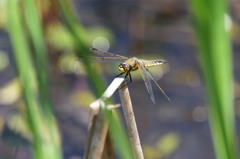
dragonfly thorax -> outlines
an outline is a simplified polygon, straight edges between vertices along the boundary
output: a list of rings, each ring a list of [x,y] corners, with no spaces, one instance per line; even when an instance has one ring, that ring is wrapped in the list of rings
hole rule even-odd
[[[121,63],[118,68],[121,73],[125,73],[130,71],[131,66],[129,64],[125,63]]]

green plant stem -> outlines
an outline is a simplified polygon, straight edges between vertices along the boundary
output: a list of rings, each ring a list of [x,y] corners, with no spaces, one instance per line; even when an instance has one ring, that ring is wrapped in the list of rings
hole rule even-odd
[[[87,57],[89,52],[89,48],[84,39],[85,38],[87,38],[86,32],[83,27],[82,27],[78,24],[77,23],[73,15],[71,9],[70,11],[69,3],[68,3],[64,0],[58,0],[59,2],[60,7],[64,22],[68,29],[74,40],[74,44],[76,52],[79,57]],[[84,64],[86,72],[88,73],[89,79],[95,94],[98,98],[103,93],[104,89],[103,81],[102,79],[92,67],[91,68],[90,62],[88,58],[81,58]]]
[[[8,3],[8,19],[9,33],[11,42],[13,49],[17,72],[18,72],[19,79],[23,88],[23,96],[26,104],[26,108],[28,125],[33,136],[32,143],[33,155],[32,153],[34,159],[43,159],[47,158],[54,159],[60,159],[61,155],[60,144],[57,130],[55,126],[52,114],[43,110],[44,108],[40,107],[41,101],[42,95],[39,99],[38,81],[36,79],[36,74],[29,50],[29,46],[25,36],[24,28],[23,30],[22,18],[21,13],[19,9],[19,1],[9,0]],[[29,28],[30,29],[30,33],[33,39],[33,43],[35,43],[35,47],[38,42],[40,42],[40,45],[43,46],[39,40],[36,33],[37,31],[34,25]],[[37,74],[40,73],[45,73],[42,71],[38,70]],[[26,11],[31,10],[28,5]],[[49,97],[43,100],[48,100],[49,103]],[[42,114],[47,114],[47,118]],[[50,104],[49,107],[50,110]]]
[[[42,107],[43,111],[43,115],[46,117],[45,120],[47,124],[47,126],[49,130],[51,141],[54,150],[55,158],[57,159],[61,159],[60,138],[58,132],[57,126],[55,122],[52,110],[51,103],[50,95],[48,87],[49,87],[47,75],[48,62],[47,53],[46,49],[42,32],[42,26],[35,4],[34,6],[34,1],[30,0],[25,0],[24,3],[26,7],[25,14],[28,23],[27,24],[33,46],[35,58],[36,67],[37,71],[38,83],[38,88],[40,96],[40,100]]]
[[[38,15],[36,8],[34,4],[34,1],[30,0],[25,0],[24,3],[26,7],[25,10],[25,16],[27,20],[27,25],[30,35],[31,41],[33,45],[35,58],[36,60],[34,61],[36,64],[37,71],[38,85],[41,101],[43,103],[43,107],[44,113],[48,117],[52,117],[52,111],[50,101],[50,96],[48,86],[47,72],[46,71],[48,67],[47,51],[46,50],[43,37],[41,26],[41,22]]]
[[[42,124],[40,118],[35,96],[36,96],[37,92],[35,80],[35,73],[33,69],[29,54],[29,51],[27,47],[25,36],[23,32],[23,29],[21,25],[20,16],[20,12],[19,10],[17,1],[13,0],[9,0],[8,3],[8,22],[10,38],[13,48],[14,56],[16,64],[17,71],[19,76],[19,79],[22,85],[23,89],[23,93],[26,104],[27,109],[27,115],[30,128],[30,129],[33,134],[33,152],[34,158],[38,159],[42,159],[44,157],[42,153],[41,129],[39,126]]]
[[[199,56],[204,76],[206,92],[208,104],[208,115],[212,137],[216,155],[218,159],[237,159],[237,140],[235,130],[235,122],[233,94],[233,87],[232,58],[230,48],[230,43],[229,38],[227,32],[225,28],[225,15],[227,11],[226,5],[227,7],[226,1],[222,0],[190,0],[191,7],[194,19],[194,25],[197,38],[199,46]]]

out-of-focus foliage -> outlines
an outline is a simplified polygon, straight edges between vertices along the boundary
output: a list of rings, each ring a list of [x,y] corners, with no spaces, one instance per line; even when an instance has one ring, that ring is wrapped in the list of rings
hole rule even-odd
[[[55,23],[49,26],[48,27],[46,34],[47,35],[46,38],[51,46],[58,50],[74,50],[74,40],[70,33],[60,24],[59,23]],[[109,41],[114,42],[113,39],[112,34],[106,29],[105,28],[96,26],[97,27],[91,28],[89,28],[85,31],[87,32],[84,40],[86,41],[87,45],[87,46],[91,46],[94,40],[95,39],[100,36],[102,36],[106,37]],[[77,27],[77,29],[79,33],[79,35],[81,35],[81,31],[80,27]]]
[[[180,142],[180,136],[177,134],[173,132],[171,133],[169,133],[163,136],[159,139],[158,139],[156,143],[156,147],[162,154],[162,155],[166,156],[170,154],[179,146]]]
[[[154,146],[149,146],[147,145],[143,147],[144,153],[145,158],[150,159],[154,159],[163,158],[169,155],[176,150],[180,143],[180,136],[174,132],[170,133],[169,133],[162,136],[157,140]]]
[[[0,50],[0,71],[4,70],[5,68],[9,66],[9,59],[7,55],[6,56],[6,52]]]
[[[205,84],[206,94],[208,105],[208,115],[212,137],[215,150],[216,157],[219,159],[237,159],[238,151],[236,132],[235,123],[234,107],[233,84],[233,72],[232,55],[230,47],[230,42],[228,33],[229,27],[229,19],[227,11],[227,2],[223,0],[214,0],[210,1],[206,0],[191,0],[191,7],[193,15],[194,26],[198,43],[199,52],[199,56],[205,80]]]
[[[61,159],[60,141],[59,136],[54,118],[51,109],[50,97],[48,88],[46,70],[46,64],[47,60],[45,56],[45,48],[42,36],[41,27],[41,23],[37,14],[34,3],[33,1],[24,0],[23,4],[26,8],[26,17],[22,16],[20,8],[20,1],[9,0],[7,5],[8,15],[8,31],[13,50],[14,59],[16,64],[16,69],[18,73],[18,77],[23,91],[23,95],[25,102],[26,107],[25,111],[22,115],[24,119],[19,121],[19,123],[13,122],[17,120],[13,117],[10,121],[9,126],[15,131],[25,135],[25,137],[31,139],[32,151],[33,158],[38,159],[46,158],[57,159]],[[31,56],[30,51],[30,43],[33,44],[34,51],[35,55],[35,59]],[[26,35],[26,31],[29,31],[31,42],[27,41]],[[29,26],[25,31],[22,19],[26,20],[27,25]],[[28,128],[24,130],[24,124],[24,120]],[[13,126],[17,124],[18,128]],[[34,62],[37,65],[33,65]]]
[[[0,89],[0,104],[12,104],[18,100],[21,94],[21,92],[22,90],[18,79],[14,79],[10,81],[4,85],[5,86]],[[11,96],[9,95],[10,93],[11,95]]]
[[[0,28],[5,28],[7,21],[7,9],[6,4],[7,6],[7,0],[1,0],[0,3],[0,8],[1,12],[0,17]]]
[[[205,96],[209,99],[207,110],[205,108],[202,89],[201,76],[194,51],[197,42],[193,40],[191,27],[189,21],[188,2],[182,0],[145,2],[146,1],[133,1],[125,3],[119,3],[119,1],[73,1],[73,6],[70,1],[66,0],[67,13],[74,24],[72,28],[65,19],[57,0],[34,0],[37,14],[42,25],[35,21],[34,14],[27,14],[24,0],[15,0],[19,5],[19,14],[8,20],[7,7],[9,0],[0,0],[0,127],[1,138],[0,143],[0,157],[21,159],[30,158],[29,144],[18,140],[20,138],[33,142],[34,138],[27,116],[26,106],[21,97],[24,93],[21,79],[16,77],[13,66],[19,64],[14,62],[11,53],[14,48],[9,45],[9,38],[21,39],[16,41],[20,57],[27,75],[32,79],[32,72],[34,72],[34,92],[38,90],[37,85],[39,79],[35,75],[40,72],[35,69],[37,65],[36,51],[40,53],[45,52],[49,62],[47,68],[50,79],[51,96],[47,95],[53,99],[54,111],[60,126],[63,143],[62,147],[67,158],[82,158],[87,131],[89,104],[101,95],[101,92],[108,86],[95,82],[103,88],[98,95],[91,80],[106,77],[110,81],[119,73],[118,68],[120,61],[105,63],[95,63],[91,61],[83,61],[77,57],[76,52],[80,55],[87,55],[89,47],[105,48],[111,52],[130,57],[134,56],[145,59],[164,59],[169,63],[152,70],[153,74],[157,73],[162,79],[158,82],[174,102],[170,104],[161,99],[162,95],[154,89],[154,94],[158,100],[157,104],[152,106],[148,98],[140,72],[133,72],[133,82],[129,85],[138,127],[146,158],[152,159],[167,158],[214,158],[209,133],[208,118],[210,122],[216,154],[224,159],[229,154],[234,156],[237,146],[234,145],[236,140],[234,132],[233,123],[233,103],[229,102],[229,107],[222,107],[220,103],[214,104],[214,94],[222,94],[217,98],[223,100],[231,96],[232,78],[230,56],[223,53],[229,41],[221,41],[227,37],[222,37],[224,32],[221,12],[220,17],[217,12],[223,11],[222,1],[208,1],[207,5],[203,5],[207,1],[190,1],[197,4],[190,6],[191,10],[197,10],[193,20],[196,27],[200,51],[205,52],[200,55],[201,61],[205,75],[210,74],[212,78],[206,78],[205,84],[208,92]],[[240,2],[230,0],[231,14],[225,13],[225,24],[233,41],[234,55],[235,61],[239,58],[239,28]],[[120,158],[132,158],[124,128],[115,119],[110,128],[117,144],[116,152]],[[239,62],[234,63],[234,70],[236,75],[234,83],[237,119],[239,119],[240,111]],[[47,124],[55,122],[46,122],[45,115],[43,120],[39,121],[39,115],[34,115],[32,122],[37,121],[39,128],[40,136],[50,142]],[[7,23],[10,19],[14,21],[16,17],[21,17],[22,30],[13,33],[11,38],[8,33],[11,29]],[[34,105],[41,105],[42,101],[36,93],[27,94],[38,101],[31,106],[37,114],[44,112]],[[27,51],[31,58],[24,58],[24,47],[28,47]],[[97,72],[100,76],[87,76],[93,71]],[[231,146],[226,140],[231,137],[233,148],[226,148]],[[32,26],[37,34],[33,34],[28,31]],[[226,72],[226,68],[230,74],[218,76],[221,72]],[[220,87],[214,87],[221,84],[224,88],[225,94]],[[26,20],[26,16],[32,16],[33,20]],[[32,40],[37,40],[34,47]],[[50,150],[47,145],[44,150]],[[78,49],[84,45],[85,49]],[[167,135],[159,136],[163,132]],[[37,43],[39,39],[44,42]],[[42,47],[36,47],[41,43]],[[28,80],[25,84],[31,84]],[[228,81],[228,85],[222,84]],[[36,31],[42,28],[42,31]]]
[[[78,105],[80,104],[82,106],[86,106],[84,107],[89,108],[89,102],[95,101],[96,99],[93,95],[93,94],[88,91],[78,91],[80,92],[76,92],[70,96],[70,98],[73,103],[73,104]]]
[[[17,134],[20,134],[20,136],[26,139],[30,142],[34,142],[34,138],[32,133],[27,124],[28,122],[24,116],[24,115],[18,114],[20,113],[15,113],[14,115],[13,113],[7,122],[8,127],[12,130]],[[22,113],[24,114],[24,110],[25,111],[23,108]]]

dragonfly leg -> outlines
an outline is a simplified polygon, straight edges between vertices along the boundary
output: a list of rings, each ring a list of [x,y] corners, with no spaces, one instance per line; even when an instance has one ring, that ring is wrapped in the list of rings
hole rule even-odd
[[[125,87],[129,84],[130,84],[132,80],[131,76],[130,71],[128,71],[125,76],[126,77],[124,77],[126,82],[122,87],[118,88],[118,90],[124,87]],[[128,84],[128,81],[126,80],[129,75],[130,79],[130,82]],[[122,75],[124,73],[119,74]]]
[[[118,77],[120,76],[125,73],[120,73],[120,74],[115,77]]]
[[[128,71],[125,76],[125,80],[126,79],[129,73]]]
[[[131,84],[132,80],[131,73],[129,71],[130,82]]]
[[[115,78],[120,76],[124,74],[125,73],[120,73],[120,74],[115,77]],[[128,85],[124,84],[122,87],[118,88],[118,90]],[[125,77],[126,79],[127,74]]]
[[[132,67],[131,66],[125,77],[126,79],[128,75],[130,79],[129,85],[132,81],[131,74],[130,72],[132,71]]]
[[[130,74],[131,69],[130,71],[127,72],[125,76],[125,80],[129,75],[130,80],[130,84],[132,82],[131,73]]]
[[[126,83],[127,85],[131,83],[132,81],[132,79],[130,71],[128,71],[125,77],[125,79],[128,79],[129,76],[129,80],[126,80]]]

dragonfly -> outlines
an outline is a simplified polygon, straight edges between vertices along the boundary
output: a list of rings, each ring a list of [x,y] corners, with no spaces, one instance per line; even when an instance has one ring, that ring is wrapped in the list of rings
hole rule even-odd
[[[115,77],[118,77],[125,74],[125,80],[128,76],[130,79],[130,84],[132,81],[131,72],[139,70],[143,78],[145,85],[153,103],[155,103],[155,101],[152,89],[151,81],[153,81],[159,89],[164,96],[165,96],[167,100],[171,103],[171,101],[170,99],[160,86],[158,84],[155,79],[153,75],[149,70],[148,68],[151,67],[161,65],[161,64],[165,64],[167,62],[164,60],[149,60],[139,59],[135,57],[130,58],[116,54],[112,53],[99,49],[94,48],[90,48],[90,51],[94,53],[99,56],[92,56],[90,57],[100,62],[100,61],[117,60],[124,60],[124,62],[120,63],[118,67],[120,74]]]

